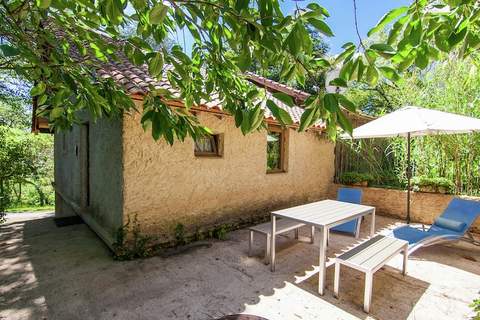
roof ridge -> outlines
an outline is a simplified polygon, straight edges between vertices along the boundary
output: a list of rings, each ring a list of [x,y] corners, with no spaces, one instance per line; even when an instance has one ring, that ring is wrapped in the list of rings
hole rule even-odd
[[[258,85],[263,86],[272,91],[277,91],[282,92],[291,96],[294,98],[297,104],[302,104],[311,95],[306,92],[287,85],[273,80],[259,75],[253,72],[246,72],[245,74],[248,80],[257,84]]]

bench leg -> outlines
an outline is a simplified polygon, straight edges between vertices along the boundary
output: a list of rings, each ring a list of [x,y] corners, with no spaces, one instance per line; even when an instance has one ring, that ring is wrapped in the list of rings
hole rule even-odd
[[[267,234],[266,237],[266,246],[264,262],[267,266],[270,262],[270,257],[271,243],[271,239],[269,234]]]
[[[369,314],[372,299],[373,279],[373,273],[369,272],[368,272],[366,273],[365,274],[365,283],[364,302],[364,311]]]
[[[253,242],[254,232],[250,230],[249,233],[249,248],[248,255],[250,258],[252,254],[252,250]]]
[[[334,295],[337,299],[339,297],[339,293],[340,275],[340,264],[339,262],[335,262],[335,266],[334,283]]]
[[[408,254],[408,245],[406,245],[403,252],[403,265],[402,272],[403,270],[403,275],[406,275],[407,271]]]
[[[294,237],[297,241],[299,238],[299,229],[298,228],[294,230]]]
[[[313,226],[311,226],[311,232],[310,239],[310,243],[313,244],[314,242],[315,227]]]

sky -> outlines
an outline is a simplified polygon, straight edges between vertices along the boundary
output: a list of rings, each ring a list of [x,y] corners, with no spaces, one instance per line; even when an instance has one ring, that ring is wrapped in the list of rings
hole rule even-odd
[[[350,42],[358,43],[358,38],[356,34],[354,23],[353,0],[320,0],[315,1],[305,0],[299,0],[298,5],[303,7],[312,2],[316,2],[326,8],[330,12],[330,17],[326,20],[336,36],[325,40],[330,45],[330,54],[336,54],[342,51],[341,47],[345,42]],[[360,35],[365,38],[369,29],[376,25],[383,15],[392,9],[409,4],[412,0],[357,0],[357,13]],[[292,14],[295,9],[296,2],[292,0],[284,0],[281,5],[282,9],[285,14]],[[189,53],[192,43],[192,39],[187,30],[185,33],[186,52]],[[183,47],[183,33],[181,30],[178,34],[178,42]]]

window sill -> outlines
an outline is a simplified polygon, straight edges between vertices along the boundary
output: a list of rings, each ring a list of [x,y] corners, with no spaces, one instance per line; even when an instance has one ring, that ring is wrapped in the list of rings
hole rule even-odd
[[[216,154],[212,154],[206,153],[205,154],[201,153],[194,153],[195,157],[200,158],[223,158],[223,155]]]
[[[288,173],[286,172],[288,171],[279,169],[277,170],[272,170],[266,171],[266,174],[275,174],[284,173]]]

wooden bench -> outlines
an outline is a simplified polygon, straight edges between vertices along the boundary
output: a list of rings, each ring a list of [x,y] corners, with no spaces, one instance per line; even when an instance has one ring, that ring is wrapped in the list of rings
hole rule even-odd
[[[408,242],[403,240],[398,239],[381,235],[377,235],[342,254],[335,259],[334,295],[338,298],[340,278],[340,265],[342,264],[365,273],[364,312],[369,312],[372,298],[373,278],[373,274],[396,255],[403,251],[403,274],[406,274],[408,255]]]
[[[251,256],[253,242],[254,232],[262,234],[266,236],[265,264],[268,264],[270,261],[270,253],[271,231],[272,227],[271,222],[267,222],[259,225],[253,226],[249,228],[249,251],[248,255]],[[298,229],[306,225],[293,220],[287,219],[277,219],[276,226],[276,235],[285,233],[294,230],[295,232],[295,239],[298,239]],[[311,226],[310,242],[313,243],[314,239],[314,234],[315,228]]]

